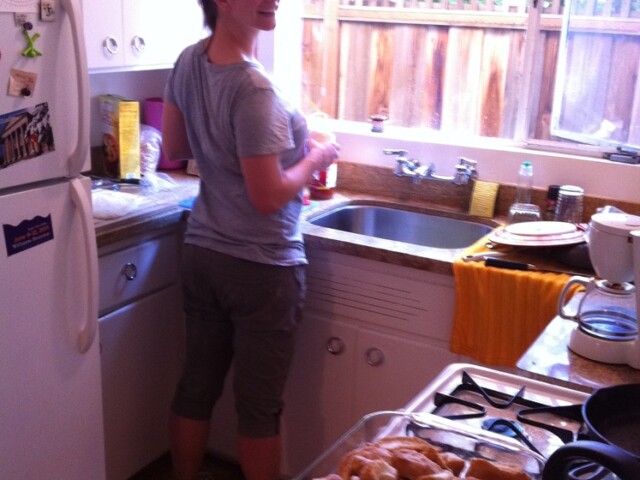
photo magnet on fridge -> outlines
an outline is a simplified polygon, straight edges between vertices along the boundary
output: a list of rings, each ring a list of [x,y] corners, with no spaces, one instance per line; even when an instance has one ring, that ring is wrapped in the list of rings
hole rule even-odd
[[[23,109],[0,115],[0,169],[5,168],[20,161],[33,158],[55,150],[55,146],[52,127],[49,120],[49,110],[48,103],[44,102],[37,105],[31,109]]]

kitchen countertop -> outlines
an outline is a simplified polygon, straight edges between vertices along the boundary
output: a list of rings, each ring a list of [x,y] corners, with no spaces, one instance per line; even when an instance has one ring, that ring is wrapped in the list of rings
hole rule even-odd
[[[556,316],[552,320],[532,345],[517,362],[517,368],[526,376],[547,382],[559,384],[571,388],[589,392],[601,387],[626,383],[640,383],[640,371],[625,365],[613,365],[593,361],[572,352],[567,346],[570,333],[575,326],[575,322]]]
[[[304,221],[302,228],[306,244],[330,250],[335,252],[438,273],[452,275],[452,261],[465,249],[447,249],[423,247],[394,241],[375,238],[319,227]],[[165,192],[154,193],[142,187],[123,186],[122,191],[139,194],[152,201],[134,212],[115,219],[95,221],[98,248],[109,244],[151,231],[173,226],[186,219],[189,210],[179,205],[180,200],[190,199],[197,195],[199,178],[187,174],[183,171],[167,171],[165,172],[175,183],[175,187],[169,195]],[[458,209],[447,206],[433,206],[429,208],[429,203],[418,201],[401,201],[390,197],[339,190],[330,200],[314,201],[303,210],[303,219],[308,219],[341,205],[366,202],[368,204],[383,206],[401,203],[404,208],[424,212],[435,211],[440,215],[456,218],[468,218]],[[488,219],[481,218],[477,220],[495,227],[499,224]]]
[[[524,376],[588,392],[599,387],[621,383],[640,382],[640,370],[635,370],[627,366],[598,363],[576,355],[567,348],[567,340],[573,323],[556,316],[517,363],[517,373]],[[306,222],[302,226],[306,244],[345,254],[439,273],[452,275],[452,261],[463,249],[437,249],[372,238],[316,226]],[[180,225],[188,216],[188,209],[179,205],[179,201],[192,198],[198,193],[199,178],[187,174],[183,171],[166,171],[176,185],[168,196],[166,192],[152,193],[138,187],[138,193],[152,200],[148,205],[122,217],[110,220],[95,220],[98,247],[101,247],[142,234],[147,234]],[[397,199],[389,196],[365,194],[340,189],[331,200],[315,201],[303,211],[303,218],[307,219],[343,204],[365,202],[376,205],[402,204],[404,208],[425,211],[430,203],[411,199]],[[456,207],[439,205],[433,207],[439,214],[458,218],[464,213]],[[479,219],[485,223],[492,222],[487,219]],[[130,193],[136,190],[126,188]]]

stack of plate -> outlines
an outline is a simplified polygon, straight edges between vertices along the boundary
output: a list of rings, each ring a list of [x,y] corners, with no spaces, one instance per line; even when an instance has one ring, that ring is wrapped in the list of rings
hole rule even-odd
[[[515,246],[538,246],[542,247],[551,246],[557,246],[577,244],[585,241],[585,231],[579,228],[573,223],[550,221],[536,221],[511,224],[494,230],[489,236],[490,241],[496,243]]]

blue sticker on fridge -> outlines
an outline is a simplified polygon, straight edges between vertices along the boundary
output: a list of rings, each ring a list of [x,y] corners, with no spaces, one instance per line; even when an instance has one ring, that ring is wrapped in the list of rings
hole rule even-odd
[[[51,214],[45,217],[37,216],[30,220],[24,220],[17,225],[3,224],[3,229],[7,254],[9,256],[19,253],[53,239],[53,228],[51,218]]]

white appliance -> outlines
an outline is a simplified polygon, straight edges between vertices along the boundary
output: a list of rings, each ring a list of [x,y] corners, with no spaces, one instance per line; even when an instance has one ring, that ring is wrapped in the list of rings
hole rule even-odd
[[[623,212],[611,212],[606,210],[591,216],[587,238],[589,245],[589,255],[595,271],[601,279],[578,277],[572,277],[562,291],[559,300],[559,313],[562,317],[576,322],[569,339],[569,348],[579,355],[600,362],[615,364],[625,364],[640,370],[640,340],[638,336],[638,314],[640,310],[640,295],[636,285],[640,275],[640,216],[630,215]],[[565,298],[572,285],[584,286],[585,292],[579,303],[575,312],[569,312],[565,305]]]
[[[100,480],[105,478],[99,347],[97,339],[98,286],[96,241],[91,208],[90,182],[79,174],[90,169],[88,121],[89,113],[88,81],[80,0],[0,0],[0,386],[0,477],[15,480],[45,478],[76,480]]]

